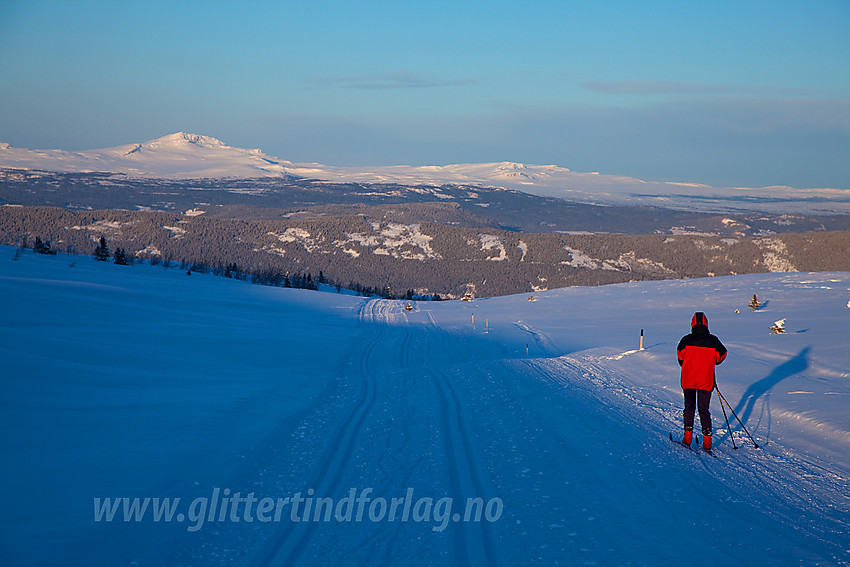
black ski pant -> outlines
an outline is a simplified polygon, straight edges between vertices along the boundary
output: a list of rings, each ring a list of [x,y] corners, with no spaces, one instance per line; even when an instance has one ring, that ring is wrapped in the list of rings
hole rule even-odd
[[[694,423],[695,411],[698,407],[702,431],[705,436],[711,436],[712,431],[711,418],[709,410],[711,395],[711,391],[692,389],[684,389],[684,401],[685,405],[684,412],[684,427],[686,431],[692,431]]]

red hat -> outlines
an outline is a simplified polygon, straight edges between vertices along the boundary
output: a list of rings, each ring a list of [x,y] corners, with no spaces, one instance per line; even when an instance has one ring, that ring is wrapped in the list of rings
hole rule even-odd
[[[699,325],[708,326],[708,322],[707,318],[703,312],[696,312],[693,317],[691,323],[691,327]]]

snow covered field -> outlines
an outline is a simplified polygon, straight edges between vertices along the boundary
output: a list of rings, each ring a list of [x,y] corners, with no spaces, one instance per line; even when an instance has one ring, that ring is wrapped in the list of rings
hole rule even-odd
[[[162,267],[101,265],[88,257],[23,255],[13,262],[14,248],[0,247],[0,436],[1,562],[5,565],[663,565],[838,565],[850,563],[850,307],[850,273],[785,273],[554,290],[546,292],[465,302],[417,303],[409,313],[401,302],[260,286]],[[668,433],[681,434],[681,403],[675,348],[696,310],[702,310],[730,353],[717,372],[718,386],[761,446],[755,449],[738,426],[731,427],[738,450],[734,450],[716,395],[712,400],[717,459],[669,443]],[[353,489],[365,504],[362,519],[312,516],[305,499],[295,513],[294,496],[343,503]],[[109,522],[105,498],[152,499],[139,519],[124,518],[122,502]],[[180,498],[170,521],[153,519],[153,498]],[[467,497],[492,506],[480,521],[462,521]],[[380,507],[405,498],[421,506],[405,519]],[[277,505],[280,498],[291,499],[277,519],[261,500]],[[786,317],[787,334],[770,335],[767,327]],[[746,307],[754,292],[766,304],[756,313]],[[238,494],[230,509],[221,509],[223,498]],[[637,351],[640,329],[645,329],[645,350]]]

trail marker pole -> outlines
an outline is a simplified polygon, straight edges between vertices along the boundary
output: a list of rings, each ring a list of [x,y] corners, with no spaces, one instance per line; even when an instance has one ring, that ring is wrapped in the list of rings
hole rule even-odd
[[[644,339],[644,331],[645,330],[641,329],[640,334],[640,339],[639,350],[644,350],[644,345],[643,347]]]

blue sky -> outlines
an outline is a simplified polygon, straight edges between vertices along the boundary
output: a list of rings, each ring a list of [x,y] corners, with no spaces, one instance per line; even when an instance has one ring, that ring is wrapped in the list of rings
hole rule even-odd
[[[785,184],[800,187],[850,187],[850,2],[845,0],[802,2],[769,1],[519,2],[403,2],[287,2],[157,2],[0,0],[0,140],[19,147],[81,150],[144,141],[180,130],[213,136],[235,146],[256,147],[284,159],[340,165],[439,164],[510,160],[652,179],[757,186]]]

